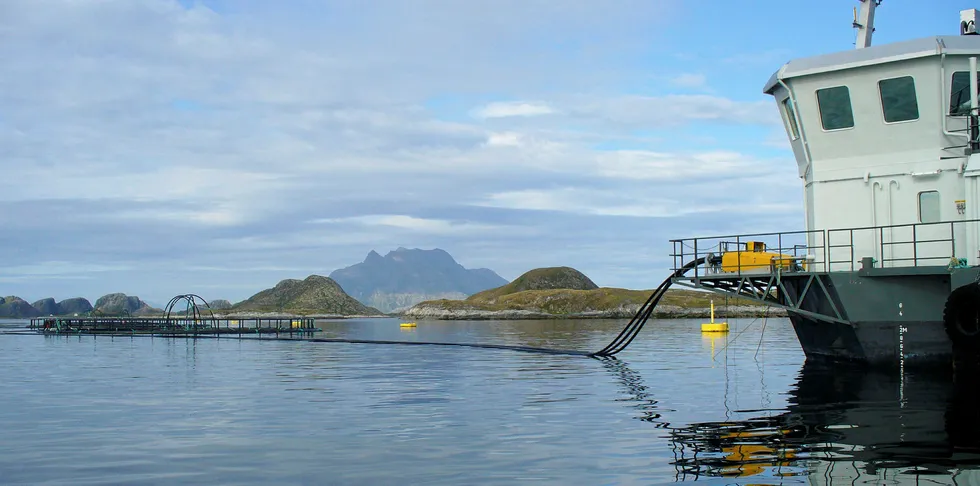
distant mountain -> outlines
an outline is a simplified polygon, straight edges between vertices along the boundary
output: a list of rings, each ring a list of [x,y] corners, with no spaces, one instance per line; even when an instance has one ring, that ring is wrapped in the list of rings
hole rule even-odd
[[[147,315],[162,314],[163,310],[157,308],[153,308],[137,297],[133,296],[128,296],[122,293],[112,293],[100,297],[96,302],[94,312],[99,314],[115,316],[124,315],[140,316]]]
[[[333,279],[317,275],[312,275],[303,280],[288,279],[281,281],[273,288],[264,290],[233,306],[230,311],[278,312],[291,314],[374,315],[382,314],[376,309],[369,308],[345,293]]]
[[[93,307],[87,299],[81,298],[72,298],[57,302],[52,298],[46,298],[35,302],[31,305],[39,312],[41,316],[69,316],[86,314],[92,311]]]
[[[215,299],[207,303],[212,310],[222,310],[229,309],[233,306],[228,300],[220,299]]]
[[[399,248],[388,253],[383,257],[372,249],[363,262],[333,272],[329,275],[351,296],[363,303],[386,312],[407,308],[421,301],[436,299],[461,299],[478,292],[506,284],[508,282],[490,269],[467,269],[455,261],[449,253],[440,249],[428,250]]]
[[[0,298],[0,318],[28,318],[37,317],[41,315],[39,311],[21,298],[14,296]]]

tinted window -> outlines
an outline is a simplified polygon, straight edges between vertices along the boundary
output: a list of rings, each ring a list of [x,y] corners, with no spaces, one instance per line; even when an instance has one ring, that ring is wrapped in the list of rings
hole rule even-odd
[[[822,125],[825,130],[832,130],[850,128],[854,126],[854,122],[849,91],[845,85],[838,87],[822,89],[816,91]]]
[[[968,89],[969,81],[969,72],[955,72],[952,77],[950,107],[950,115],[969,115],[971,97]]]
[[[795,117],[795,113],[790,98],[785,98],[782,103],[787,121],[788,130],[792,140],[795,140],[799,138],[799,129]]]
[[[896,78],[879,81],[879,89],[884,118],[887,123],[914,120],[919,117],[914,81],[911,76]]]
[[[938,191],[928,191],[919,193],[919,214],[920,222],[925,223],[932,223],[941,221],[941,216],[940,195]]]

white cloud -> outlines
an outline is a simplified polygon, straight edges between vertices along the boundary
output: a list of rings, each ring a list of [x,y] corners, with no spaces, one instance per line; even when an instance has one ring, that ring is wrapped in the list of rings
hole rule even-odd
[[[53,172],[40,168],[28,168],[21,171],[22,177],[45,182],[39,186],[23,185],[20,178],[0,179],[0,201],[107,201],[116,203],[116,208],[89,215],[79,214],[78,218],[96,222],[110,220],[134,220],[168,222],[179,225],[230,226],[252,221],[280,208],[285,201],[276,198],[256,199],[255,194],[280,193],[290,185],[283,175],[234,170],[176,166],[145,171],[102,174],[80,167]]]
[[[133,265],[116,263],[114,264],[82,263],[67,261],[43,261],[31,264],[5,267],[0,267],[0,274],[8,276],[38,277],[47,276],[66,276],[76,274],[85,274],[109,272],[119,272],[133,269]]]
[[[389,215],[370,215],[339,218],[313,220],[312,223],[327,224],[343,224],[350,223],[367,226],[381,226],[416,232],[438,234],[477,233],[502,229],[504,226],[480,224],[463,221],[453,221],[441,219],[423,218],[397,214]]]
[[[42,188],[26,186],[16,180],[6,179],[0,181],[0,200],[15,201],[47,200],[114,199],[132,201],[207,201],[217,196],[221,197],[238,194],[252,194],[259,189],[269,190],[279,187],[284,177],[279,174],[183,166],[172,166],[143,171],[102,174],[83,167],[65,168],[63,172],[55,173],[36,167],[21,169],[19,174],[34,180],[45,180]]]
[[[158,208],[125,209],[107,216],[123,220],[133,220],[165,222],[181,225],[232,226],[244,223],[248,220],[247,212],[233,207],[219,207],[217,208],[185,209],[187,210]]]
[[[627,195],[615,190],[598,190],[583,188],[566,187],[555,189],[534,189],[504,192],[492,194],[484,200],[475,202],[474,205],[522,210],[566,212],[593,215],[653,217],[666,217],[677,216],[684,213],[671,211],[671,207],[676,207],[678,202],[649,197],[645,197],[643,201],[636,201],[633,194]]]
[[[521,134],[513,132],[504,132],[500,133],[490,133],[487,140],[486,145],[491,146],[516,147],[521,146],[524,138]]]
[[[672,94],[663,96],[623,96],[603,99],[577,100],[569,111],[575,116],[586,118],[598,118],[614,123],[650,128],[688,125],[693,123],[712,122],[742,125],[754,125],[769,126],[779,124],[780,118],[774,104],[769,101],[738,101],[720,96],[701,94]]]
[[[600,216],[619,216],[653,218],[672,218],[695,214],[722,213],[733,215],[787,213],[797,210],[795,201],[760,202],[742,197],[723,198],[719,202],[717,197],[699,198],[697,193],[686,199],[648,194],[636,191],[625,192],[620,190],[610,189],[603,190],[597,189],[565,187],[554,189],[511,191],[492,194],[484,200],[475,201],[473,205],[521,210],[564,212]]]
[[[768,174],[776,163],[763,161],[734,152],[719,151],[688,154],[676,154],[631,150],[624,150],[605,153],[598,156],[598,173],[606,177],[653,180],[698,179],[705,181],[731,177],[744,178]]]
[[[19,285],[34,283],[39,283],[43,285],[62,280],[69,281],[90,281],[101,277],[107,273],[121,274],[125,272],[133,271],[136,267],[130,264],[117,263],[110,264],[87,263],[67,261],[43,261],[32,264],[0,267],[0,281]]]
[[[261,233],[235,237],[216,237],[206,241],[206,249],[210,251],[216,251],[222,254],[237,253],[241,256],[248,256],[255,257],[256,253],[274,251],[287,251],[296,252],[300,250],[314,249],[319,252],[324,248],[333,248],[353,246],[358,247],[382,244],[384,240],[384,234],[376,231],[346,231],[340,232],[323,230],[319,231],[301,230],[292,230],[279,233]],[[268,260],[260,256],[256,259],[263,265],[274,267],[279,265],[270,264]],[[251,263],[247,268],[260,268]],[[281,261],[275,257],[272,262]]]
[[[720,141],[701,153],[678,153],[678,145],[706,132],[722,141],[726,125],[779,127],[778,112],[767,102],[703,95],[623,96],[620,88],[650,74],[646,48],[663,40],[655,25],[669,21],[677,0],[437,2],[439,8],[421,9],[411,0],[358,1],[335,11],[322,2],[236,4],[235,14],[212,11],[199,2],[189,9],[172,0],[0,0],[0,58],[5,61],[0,83],[0,223],[4,228],[0,251],[28,262],[60,261],[81,266],[140,262],[110,282],[91,281],[83,288],[53,280],[26,290],[37,295],[125,290],[165,301],[193,281],[220,290],[221,268],[255,268],[255,290],[267,287],[279,273],[305,268],[322,273],[362,258],[368,249],[449,245],[515,276],[525,269],[513,263],[602,254],[601,245],[655,235],[624,233],[615,216],[670,216],[693,197],[685,181],[725,174],[732,198],[758,183],[752,157],[728,153]],[[556,252],[566,234],[594,229],[596,252]],[[649,149],[611,152],[594,147],[618,142]],[[597,218],[585,229],[578,220],[582,214]],[[770,198],[774,204],[788,199],[776,188]],[[549,209],[545,217],[518,208]],[[584,266],[593,262],[554,262]],[[236,299],[240,294],[208,297]]]
[[[707,85],[707,79],[705,75],[700,74],[684,73],[671,78],[670,83],[675,86],[693,89],[705,88]]]
[[[496,102],[490,103],[478,109],[474,110],[474,115],[479,118],[527,117],[551,114],[556,112],[551,107],[546,104],[538,102],[524,102],[517,101],[513,102]]]

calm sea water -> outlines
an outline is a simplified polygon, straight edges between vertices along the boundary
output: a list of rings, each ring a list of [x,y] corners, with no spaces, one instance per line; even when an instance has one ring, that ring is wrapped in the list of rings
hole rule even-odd
[[[652,321],[630,348],[614,360],[469,348],[216,339],[0,336],[0,484],[654,484],[694,482],[720,484],[980,484],[980,405],[975,386],[956,386],[946,377],[869,373],[807,366],[789,323],[783,319],[739,319],[726,337],[703,337],[697,320]],[[420,322],[415,330],[402,330],[395,319],[322,321],[323,337],[486,343],[591,350],[599,349],[621,329],[625,321],[574,321]],[[0,327],[16,327],[24,324],[5,320]]]

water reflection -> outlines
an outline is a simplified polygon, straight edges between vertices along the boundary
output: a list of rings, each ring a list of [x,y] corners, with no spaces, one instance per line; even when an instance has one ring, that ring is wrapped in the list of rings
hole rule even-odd
[[[659,406],[659,401],[652,396],[639,373],[633,370],[624,362],[612,357],[597,358],[602,361],[604,367],[615,375],[617,379],[624,387],[629,396],[618,400],[626,402],[632,402],[633,406],[639,411],[637,418],[643,421],[652,423],[657,427],[668,427],[669,423],[664,420],[663,415],[664,410]]]
[[[766,478],[775,484],[794,476],[806,476],[810,484],[850,484],[866,482],[880,484],[980,484],[980,396],[974,383],[955,380],[947,374],[923,374],[899,376],[897,372],[889,373],[804,365],[790,394],[788,408],[780,413],[760,410],[755,418],[737,421],[704,422],[669,428],[678,480],[687,481],[710,477],[743,477],[755,483]],[[645,401],[645,388],[635,374],[619,371],[624,365],[610,366],[633,395]],[[660,417],[656,412],[645,411],[644,417]]]

